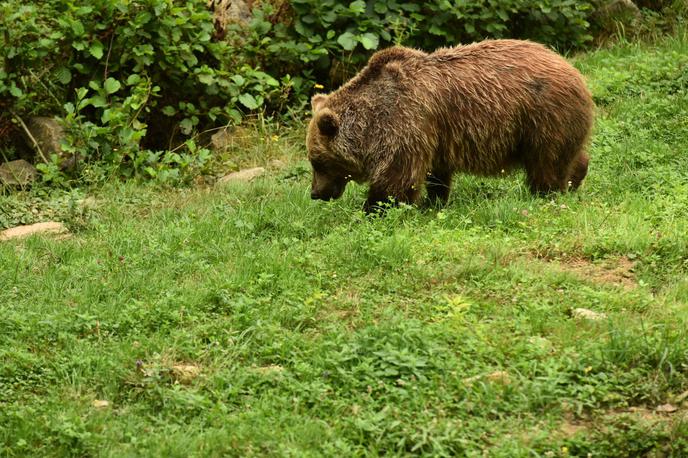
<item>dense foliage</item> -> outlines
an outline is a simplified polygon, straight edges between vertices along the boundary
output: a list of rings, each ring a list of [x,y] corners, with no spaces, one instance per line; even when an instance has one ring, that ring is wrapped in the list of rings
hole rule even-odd
[[[270,45],[259,50],[266,53],[261,63],[265,66],[274,65],[278,60],[287,65],[300,61],[309,64],[321,72],[329,70],[334,62],[343,60],[356,66],[373,50],[395,44],[403,44],[430,50],[439,47],[489,38],[512,37],[528,38],[560,47],[575,47],[583,45],[592,38],[588,33],[589,24],[586,19],[592,9],[589,1],[559,0],[490,0],[485,2],[436,0],[427,2],[388,0],[365,1],[311,0],[293,0],[293,21],[288,28],[281,22],[271,31],[269,18],[258,16],[253,22],[252,30],[268,37]]]
[[[47,113],[63,115],[70,134],[68,148],[85,158],[118,165],[127,175],[140,169],[155,174],[151,164],[159,161],[160,154],[138,151],[141,144],[155,150],[163,150],[175,140],[176,133],[187,137],[199,124],[239,122],[243,113],[259,108],[265,99],[279,89],[279,82],[267,74],[248,67],[235,68],[223,57],[228,54],[226,43],[213,41],[213,17],[201,1],[136,0],[131,2],[96,0],[85,6],[62,0],[50,1],[43,5],[10,0],[3,3],[0,12],[0,29],[5,30],[0,47],[0,96],[11,96],[11,109],[24,115]],[[195,153],[192,159],[178,154],[166,156],[163,160],[185,166],[202,157]],[[197,152],[193,144],[187,150]]]
[[[3,0],[0,6],[0,149],[5,157],[15,155],[9,145],[19,139],[18,119],[38,115],[57,116],[64,122],[67,132],[65,150],[81,159],[74,174],[95,179],[113,171],[122,176],[141,175],[165,180],[196,173],[210,157],[193,134],[227,124],[238,124],[249,113],[276,115],[301,113],[314,89],[333,88],[352,74],[375,49],[398,43],[428,49],[491,37],[531,38],[563,49],[581,47],[591,39],[589,21],[595,5],[585,0],[515,0],[461,1],[437,0],[426,2],[391,0],[274,0],[253,3],[252,20],[218,27],[205,0],[93,0],[88,2]],[[60,159],[53,156],[53,163],[39,165],[46,180],[61,180]],[[83,165],[96,163],[108,165],[97,170]]]

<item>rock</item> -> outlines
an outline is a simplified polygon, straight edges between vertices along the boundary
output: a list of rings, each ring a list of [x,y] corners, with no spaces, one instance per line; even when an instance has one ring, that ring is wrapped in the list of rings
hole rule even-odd
[[[110,405],[109,401],[105,400],[95,400],[92,402],[92,406],[97,409],[103,409],[109,407]]]
[[[507,385],[511,383],[511,381],[509,373],[505,371],[496,371],[491,373],[486,376],[486,379],[492,382],[498,383],[500,384]]]
[[[278,159],[273,159],[275,160],[271,160],[268,165],[271,168],[276,169],[280,169],[285,167],[286,165],[286,163]]]
[[[202,369],[198,366],[192,365],[183,365],[181,364],[172,366],[172,374],[175,380],[183,384],[189,384],[196,378],[200,375]]]
[[[224,184],[232,182],[249,182],[262,175],[265,173],[265,168],[261,167],[256,167],[254,168],[246,169],[231,173],[223,177],[218,180],[218,184]]]
[[[536,350],[543,353],[548,353],[554,351],[551,341],[543,337],[539,336],[531,336],[528,340],[529,344]]]
[[[31,138],[27,138],[27,143],[34,149],[38,158],[42,161],[49,160],[51,155],[55,154],[62,158],[63,154],[61,144],[65,138],[64,129],[55,119],[48,117],[32,117],[27,124],[27,128],[40,147],[40,153],[36,148],[36,146]]]
[[[233,135],[237,129],[231,127],[227,127],[220,130],[214,133],[210,138],[209,148],[215,152],[220,152],[225,150],[229,147],[234,143]]]
[[[224,32],[228,24],[237,23],[245,23],[249,21],[252,16],[250,8],[248,4],[245,0],[208,0],[208,7],[213,11],[216,28]]]
[[[505,385],[510,385],[511,381],[509,373],[505,371],[496,371],[489,374],[483,374],[463,379],[463,382],[467,385],[471,385],[475,382],[479,380],[486,380],[490,382]]]
[[[597,312],[588,309],[582,308],[577,308],[572,311],[572,315],[574,318],[591,320],[592,321],[597,321],[602,320],[607,318],[607,315],[605,313]]]
[[[14,239],[27,237],[36,234],[43,234],[58,235],[64,237],[69,236],[69,231],[61,222],[44,222],[30,225],[14,227],[0,232],[0,241],[4,241]]]
[[[593,30],[597,30],[596,35],[604,37],[613,35],[619,31],[619,24],[623,24],[623,30],[632,29],[637,20],[643,18],[640,10],[632,0],[596,0],[594,10],[590,18]]]
[[[100,206],[100,202],[95,198],[91,196],[85,198],[78,201],[78,205],[80,209],[85,210],[92,210],[96,209]]]
[[[6,186],[17,186],[21,187],[26,186],[35,181],[38,176],[38,173],[34,166],[24,160],[20,159],[20,160],[11,161],[0,165],[0,184]]]
[[[240,24],[246,26],[252,17],[250,6],[254,0],[207,0],[208,9],[213,10],[215,34],[215,39],[221,40],[226,36],[228,27],[232,24]]]
[[[659,406],[655,408],[655,411],[661,413],[672,413],[677,411],[678,407],[674,405],[670,404],[665,404]]]
[[[269,375],[278,374],[284,372],[284,367],[279,365],[269,365],[265,366],[255,367],[251,368],[253,372],[263,375]]]

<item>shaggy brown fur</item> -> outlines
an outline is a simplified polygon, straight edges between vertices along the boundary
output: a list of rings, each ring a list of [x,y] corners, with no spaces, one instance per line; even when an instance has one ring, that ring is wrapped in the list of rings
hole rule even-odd
[[[525,167],[529,189],[536,194],[577,188],[587,173],[588,157],[585,151],[593,120],[593,102],[581,76],[566,60],[538,43],[515,40],[490,40],[464,46],[442,49],[430,54],[408,48],[396,47],[377,52],[361,72],[338,90],[328,95],[318,94],[312,100],[314,114],[309,126],[307,138],[308,155],[314,169],[312,198],[327,200],[340,197],[348,180],[371,183],[365,208],[367,212],[390,197],[399,202],[415,203],[425,182],[430,199],[446,202],[453,173],[457,171],[483,175],[497,175],[516,167]]]

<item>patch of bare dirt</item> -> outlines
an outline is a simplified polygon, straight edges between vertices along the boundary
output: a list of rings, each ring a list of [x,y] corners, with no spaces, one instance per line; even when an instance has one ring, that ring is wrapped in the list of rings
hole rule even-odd
[[[657,406],[653,408],[644,406],[636,406],[599,412],[588,418],[575,418],[570,413],[566,414],[564,419],[558,429],[559,434],[565,438],[570,438],[578,434],[600,429],[606,424],[622,417],[631,418],[635,421],[654,427],[667,427],[673,424],[680,423],[688,420],[688,404],[678,405],[668,403]]]
[[[576,423],[566,420],[559,426],[559,433],[565,438],[569,438],[573,437],[579,433],[587,430],[589,426],[584,423],[580,423],[576,422]]]
[[[627,290],[635,289],[638,285],[635,276],[635,262],[626,256],[607,258],[596,262],[580,257],[572,257],[555,259],[537,258],[562,271],[571,273],[583,279],[594,283],[608,285],[614,285]]]
[[[175,381],[182,384],[189,384],[201,374],[201,369],[199,366],[188,364],[177,364],[172,366],[171,373]]]

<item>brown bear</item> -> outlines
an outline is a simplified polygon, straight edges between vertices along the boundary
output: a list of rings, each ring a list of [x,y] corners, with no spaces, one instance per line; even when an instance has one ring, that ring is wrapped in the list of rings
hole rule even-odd
[[[425,182],[429,199],[446,203],[453,173],[458,171],[482,175],[499,175],[518,166],[526,169],[528,189],[537,194],[578,188],[587,173],[588,157],[585,151],[593,121],[593,101],[580,73],[558,54],[537,43],[518,40],[487,40],[482,42],[438,50],[432,53],[401,47],[392,47],[375,53],[362,71],[330,95],[319,94],[312,97],[313,117],[308,127],[307,142],[308,156],[313,168],[312,198],[326,200],[340,197],[348,181],[370,182],[369,194],[364,209],[369,211],[391,198],[396,202],[415,203]]]

